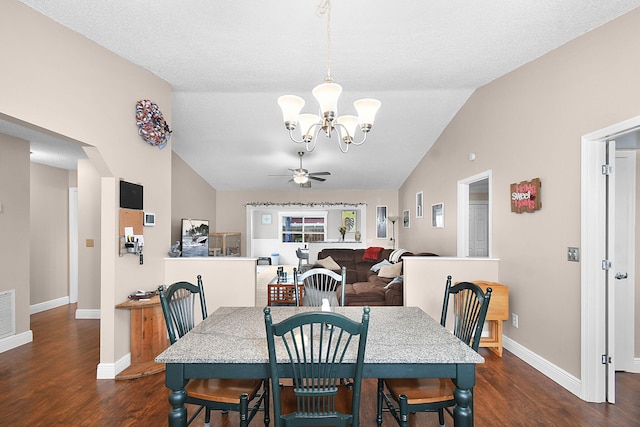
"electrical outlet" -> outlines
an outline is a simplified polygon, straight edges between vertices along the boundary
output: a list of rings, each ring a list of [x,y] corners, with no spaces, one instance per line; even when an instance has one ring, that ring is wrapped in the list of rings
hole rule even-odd
[[[516,328],[518,328],[518,326],[519,316],[517,314],[513,313],[512,314],[512,326]]]
[[[570,261],[575,262],[579,262],[579,248],[575,247],[568,247],[567,256],[567,260]]]

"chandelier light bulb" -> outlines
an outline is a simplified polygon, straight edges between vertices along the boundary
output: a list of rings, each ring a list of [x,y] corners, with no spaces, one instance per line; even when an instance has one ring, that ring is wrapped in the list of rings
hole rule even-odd
[[[308,141],[310,142],[313,138],[313,126],[316,124],[321,122],[319,115],[305,113],[299,115],[298,120],[301,134],[303,141]]]
[[[381,106],[381,102],[376,99],[367,98],[365,99],[361,99],[354,102],[354,106],[358,114],[359,122],[362,127],[369,125],[368,128],[370,129],[374,122],[376,113]]]
[[[286,127],[290,130],[295,129],[298,119],[300,112],[304,106],[305,102],[303,98],[293,95],[283,95],[278,98],[278,104],[282,110],[284,122]]]
[[[345,142],[350,143],[353,141],[353,137],[358,124],[358,117],[351,115],[345,115],[339,116],[336,120],[337,124],[343,125],[338,127],[339,134]]]
[[[324,83],[315,87],[312,92],[313,96],[316,98],[320,105],[320,109],[325,119],[329,119],[328,115],[332,116],[331,121],[337,114],[337,107],[338,99],[342,91],[342,87],[338,84],[334,83]]]

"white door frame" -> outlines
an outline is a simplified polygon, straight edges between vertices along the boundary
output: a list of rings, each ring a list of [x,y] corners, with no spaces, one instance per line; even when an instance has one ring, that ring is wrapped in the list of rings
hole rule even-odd
[[[488,236],[489,240],[488,245],[488,257],[492,257],[492,247],[493,243],[492,230],[492,171],[489,170],[458,181],[457,188],[457,257],[468,257],[469,253],[469,188],[470,184],[486,179],[488,180]]]
[[[603,370],[602,355],[606,353],[606,303],[603,292],[606,274],[602,269],[602,261],[606,259],[605,249],[606,243],[605,226],[606,210],[606,183],[602,173],[602,166],[606,160],[606,138],[640,126],[640,115],[633,118],[582,136],[581,141],[581,245],[582,249],[581,276],[581,399],[591,402],[604,402],[606,398],[606,369]]]

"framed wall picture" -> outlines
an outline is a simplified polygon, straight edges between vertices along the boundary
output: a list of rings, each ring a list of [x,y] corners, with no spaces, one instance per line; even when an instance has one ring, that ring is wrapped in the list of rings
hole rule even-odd
[[[208,256],[209,220],[182,219],[181,231],[182,237],[182,257],[204,257]]]
[[[424,211],[423,210],[423,192],[421,191],[416,193],[416,218],[423,218]]]
[[[440,203],[432,205],[432,227],[437,228],[444,228],[444,205],[443,203]]]
[[[356,217],[356,211],[354,210],[343,210],[342,213],[342,225],[346,228],[346,232],[352,232],[356,231],[357,226]]]
[[[387,206],[378,205],[376,208],[376,239],[387,239]]]
[[[403,211],[403,217],[402,215],[403,224],[402,222],[403,228],[410,228],[410,209],[409,211],[408,209]]]

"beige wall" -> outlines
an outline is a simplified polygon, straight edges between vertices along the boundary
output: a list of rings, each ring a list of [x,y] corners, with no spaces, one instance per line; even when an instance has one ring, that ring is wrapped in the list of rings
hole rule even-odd
[[[172,179],[171,183],[172,187],[171,212],[171,242],[181,241],[181,219],[185,218],[209,220],[210,228],[212,232],[215,226],[216,212],[216,190],[213,188],[185,162],[176,154],[172,152]],[[170,249],[168,244],[166,250]]]
[[[415,191],[424,190],[425,206],[441,201],[445,202],[445,229],[430,229],[427,219],[413,220],[409,233],[401,229],[401,237],[409,246],[425,240],[434,245],[435,253],[456,254],[456,182],[489,169],[493,174],[493,256],[500,258],[500,281],[510,287],[510,311],[519,315],[519,329],[513,328],[505,321],[505,335],[575,376],[580,378],[580,264],[566,261],[567,246],[580,246],[580,152],[582,135],[638,115],[638,105],[640,57],[631,53],[640,49],[640,8],[621,17],[478,89],[456,116],[402,187],[399,196],[401,210],[414,205]],[[509,184],[538,177],[542,180],[542,210],[535,213],[517,214],[509,212]],[[470,152],[476,153],[476,161],[467,161]]]
[[[145,229],[145,264],[140,266],[136,256],[118,257],[118,195],[116,185],[119,178],[143,184],[145,209],[154,212],[161,218],[171,218],[171,149],[171,143],[163,150],[148,145],[139,137],[135,123],[135,103],[141,99],[151,99],[160,106],[166,119],[171,123],[171,87],[167,83],[143,69],[120,58],[83,37],[48,19],[16,0],[4,0],[0,5],[0,55],[3,59],[2,78],[0,82],[0,113],[20,123],[27,124],[94,146],[103,164],[98,168],[101,178],[101,364],[109,370],[129,352],[128,334],[121,332],[129,328],[128,312],[115,312],[114,306],[135,289],[155,289],[163,280],[163,260],[170,242],[170,221],[161,222],[155,227]],[[20,266],[20,251],[10,253],[7,262]],[[20,305],[21,316],[26,307]]]
[[[67,170],[43,165],[36,163],[31,163],[30,172],[30,283],[30,305],[51,301],[69,296],[68,246],[69,184],[69,174]]]
[[[101,250],[102,242],[100,229],[101,182],[100,175],[90,160],[79,160],[77,173],[78,181],[78,211],[83,213],[78,217],[78,263],[79,267],[78,276],[78,310],[93,310],[100,309],[101,257]],[[93,246],[87,246],[87,240],[93,240]]]
[[[30,205],[29,201],[30,179],[29,142],[2,134],[0,134],[0,235],[5,243],[0,246],[0,291],[15,289],[16,327],[16,335],[28,333],[30,328],[29,315],[30,293]]]
[[[341,202],[350,203],[357,203],[362,202],[367,204],[366,232],[367,242],[374,246],[390,247],[389,239],[376,239],[375,224],[376,205],[386,205],[388,209],[388,215],[399,215],[398,206],[397,191],[389,190],[375,190],[359,191],[353,190],[335,191],[313,190],[306,191],[294,190],[290,191],[217,191],[217,198],[215,231],[239,231],[243,233],[243,240],[242,255],[246,257],[246,204],[252,202],[306,203],[311,202],[315,203],[324,202],[337,203]],[[406,247],[410,250],[427,251],[424,242],[416,242],[414,247]],[[398,247],[403,247],[403,241],[399,240]],[[398,231],[398,227],[396,223],[396,236]],[[392,231],[389,227],[389,238]]]

